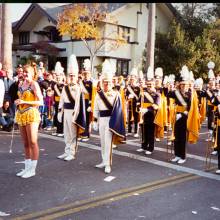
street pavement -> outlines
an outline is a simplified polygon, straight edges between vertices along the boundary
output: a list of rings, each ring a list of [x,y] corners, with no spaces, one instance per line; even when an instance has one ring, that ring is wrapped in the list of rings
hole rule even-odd
[[[209,171],[205,170],[205,155],[207,147],[207,127],[202,126],[199,142],[195,145],[187,145],[187,160],[185,164],[179,165],[169,161],[172,156],[166,149],[166,137],[160,142],[155,142],[155,150],[151,156],[136,151],[140,146],[140,139],[129,136],[126,144],[120,145],[114,150],[112,172],[106,175],[103,169],[98,169],[93,166],[101,162],[100,141],[98,133],[93,133],[91,139],[87,142],[80,142],[75,160],[68,162],[55,158],[64,152],[64,139],[60,137],[55,137],[48,132],[40,132],[39,136],[40,156],[36,176],[28,179],[23,179],[15,175],[24,167],[24,160],[23,147],[19,132],[15,131],[12,147],[12,153],[9,153],[12,133],[0,131],[0,219],[33,219],[98,220],[146,220],[150,219],[173,220],[187,220],[191,219],[208,220],[220,219],[220,175],[216,175],[214,171],[217,167],[217,156],[212,157]]]

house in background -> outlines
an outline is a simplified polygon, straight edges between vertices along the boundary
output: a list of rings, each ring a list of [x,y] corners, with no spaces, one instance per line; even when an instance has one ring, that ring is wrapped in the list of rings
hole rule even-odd
[[[66,4],[48,3],[33,3],[24,14],[21,19],[13,23],[13,63],[15,67],[18,60],[23,57],[27,57],[31,55],[41,59],[45,61],[48,67],[48,70],[53,70],[56,61],[60,61],[65,69],[66,70],[68,58],[73,52],[77,57],[80,69],[82,68],[82,64],[85,59],[90,57],[89,53],[83,42],[79,40],[72,39],[66,36],[62,37],[56,28],[57,20],[57,14],[63,11]],[[110,59],[116,66],[116,73],[119,75],[127,75],[133,66],[140,63],[147,39],[148,11],[148,3],[108,3],[108,10],[113,16],[117,18],[118,24],[104,23],[102,28],[105,28],[105,36],[107,39],[109,33],[113,30],[118,32],[122,31],[128,34],[127,43],[116,50],[109,52],[105,50],[98,54],[94,64],[95,66],[101,64],[106,59]],[[176,11],[170,3],[156,3],[156,32],[167,32],[171,22],[176,15]]]

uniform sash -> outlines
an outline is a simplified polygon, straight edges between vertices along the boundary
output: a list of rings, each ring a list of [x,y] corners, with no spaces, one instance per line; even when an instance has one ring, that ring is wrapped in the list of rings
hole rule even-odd
[[[98,92],[99,95],[103,102],[107,108],[108,110],[112,110],[113,108],[113,107],[107,98],[104,94],[104,93],[102,90]]]
[[[65,91],[70,102],[71,103],[75,103],[75,99],[72,97],[69,86],[67,86],[69,85],[65,86]]]
[[[130,94],[131,93],[136,99],[137,101],[138,99],[138,97],[130,86],[128,84],[127,88]]]
[[[144,94],[144,95],[150,103],[154,104],[154,100],[152,96],[147,92],[146,91],[142,93]]]
[[[187,107],[187,104],[182,96],[178,90],[176,90],[175,93],[176,96],[179,101],[183,106]]]

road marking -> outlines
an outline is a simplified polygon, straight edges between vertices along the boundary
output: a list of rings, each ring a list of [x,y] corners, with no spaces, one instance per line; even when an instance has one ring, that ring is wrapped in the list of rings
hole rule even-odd
[[[130,158],[146,162],[160,166],[173,169],[175,170],[189,173],[204,177],[216,180],[220,180],[220,175],[209,173],[203,171],[190,168],[175,164],[173,164],[166,162],[158,160],[144,156],[139,155],[126,152],[118,151],[120,150],[113,149],[113,153],[120,156],[124,156]],[[78,142],[80,146],[95,150],[101,150],[101,147],[96,146],[92,144],[80,142]],[[56,137],[49,135],[40,133],[39,136],[56,140],[63,142],[65,140],[58,137]]]
[[[53,219],[67,215],[71,214],[87,209],[113,202],[119,200],[127,198],[131,196],[135,196],[135,194],[139,194],[144,193],[169,186],[198,178],[200,177],[190,174],[183,173],[185,174],[181,174],[160,180],[152,181],[154,182],[147,183],[137,186],[122,189],[109,193],[99,196],[91,198],[84,200],[74,202],[59,206],[55,207],[45,210],[25,215],[18,217],[12,219],[16,220],[39,219],[43,220],[44,219],[46,220]]]

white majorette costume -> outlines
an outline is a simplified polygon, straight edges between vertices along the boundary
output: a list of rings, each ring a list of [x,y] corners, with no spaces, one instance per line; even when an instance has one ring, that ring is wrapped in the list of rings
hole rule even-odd
[[[64,130],[65,150],[64,154],[57,157],[60,159],[64,159],[65,161],[69,161],[75,159],[75,155],[77,150],[77,140],[78,134],[85,130],[85,107],[84,103],[83,94],[80,87],[77,83],[78,75],[78,65],[75,54],[72,54],[69,59],[68,68],[68,84],[64,86],[60,97],[59,106],[58,121],[62,122],[62,113],[64,113]]]
[[[112,89],[112,78],[114,73],[111,66],[110,61],[106,60],[103,64],[102,71],[102,81],[101,90],[97,92],[95,99],[94,108],[94,114],[93,129],[97,131],[99,127],[99,131],[101,143],[101,147],[102,163],[95,166],[98,168],[105,168],[105,173],[111,173],[112,155],[112,145],[121,143],[125,138],[125,131],[121,97],[119,92]]]

